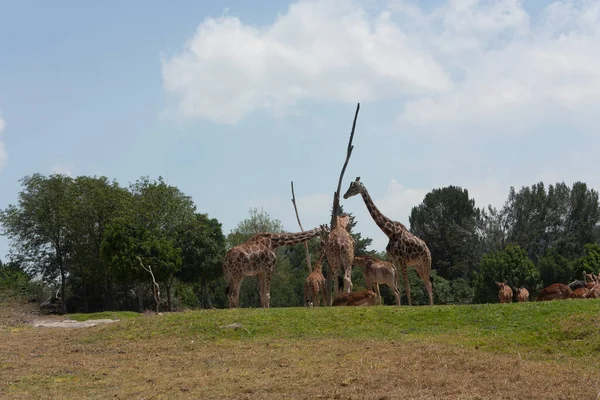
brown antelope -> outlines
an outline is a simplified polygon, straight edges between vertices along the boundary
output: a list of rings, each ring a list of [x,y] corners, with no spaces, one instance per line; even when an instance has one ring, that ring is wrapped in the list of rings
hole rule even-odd
[[[593,273],[584,273],[584,277],[585,287],[589,289],[591,289],[596,285],[599,283],[598,278],[599,277],[594,276]]]
[[[572,292],[571,288],[567,285],[559,283],[555,283],[543,289],[538,295],[536,301],[548,301],[568,298]]]
[[[379,284],[385,284],[393,290],[395,298],[396,305],[400,305],[399,277],[398,272],[393,263],[381,260],[369,255],[364,255],[362,256],[355,256],[353,263],[359,266],[363,269],[363,275],[366,287],[369,290],[375,290],[377,294],[379,303],[382,303],[382,300],[379,288]]]
[[[529,294],[528,290],[524,287],[518,288],[515,287],[514,290],[516,298],[518,302],[525,302],[529,301]]]
[[[370,290],[363,290],[358,292],[343,293],[336,297],[332,304],[334,306],[373,306],[377,298],[376,293]]]
[[[579,288],[573,291],[572,292],[569,297],[571,299],[583,299],[587,298],[590,292],[590,289],[583,287],[584,288]]]
[[[596,285],[590,290],[590,291],[587,297],[588,298],[600,298],[600,284]]]
[[[499,289],[498,296],[500,303],[508,303],[512,302],[513,292],[511,288],[505,283],[507,282],[494,282],[498,285]]]

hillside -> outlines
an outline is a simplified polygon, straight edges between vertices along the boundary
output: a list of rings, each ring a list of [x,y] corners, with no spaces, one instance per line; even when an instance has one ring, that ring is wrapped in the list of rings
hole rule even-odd
[[[47,398],[49,393],[62,398],[285,398],[445,398],[453,399],[500,398],[553,398],[560,392],[560,398],[595,398],[600,389],[597,379],[600,343],[600,300],[574,300],[556,302],[471,305],[467,306],[336,308],[303,308],[211,310],[170,313],[158,316],[127,313],[76,314],[69,317],[78,320],[112,317],[120,318],[119,323],[80,329],[33,328],[28,325],[4,326],[0,351],[6,355],[0,365],[0,393],[10,398]],[[241,329],[224,329],[220,327],[235,323],[243,324]]]

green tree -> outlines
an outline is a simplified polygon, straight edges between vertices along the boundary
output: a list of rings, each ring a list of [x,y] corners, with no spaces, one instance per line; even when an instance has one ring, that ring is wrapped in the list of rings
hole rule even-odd
[[[494,302],[498,301],[497,295],[498,289],[495,282],[505,281],[512,287],[517,287],[524,286],[532,293],[536,292],[539,288],[540,284],[540,275],[538,270],[533,263],[527,256],[527,252],[517,244],[511,243],[502,251],[486,254],[483,258],[479,270],[475,275],[473,283],[475,300],[479,302]]]
[[[476,231],[479,225],[480,211],[475,205],[475,201],[469,198],[468,191],[457,186],[450,186],[440,189],[435,189],[426,195],[422,203],[412,209],[409,219],[412,232],[426,242],[432,254],[433,267],[441,277],[446,279],[469,278],[480,257],[480,242]]]
[[[544,287],[548,286],[554,283],[567,283],[571,281],[574,276],[573,263],[572,261],[564,256],[555,248],[551,248],[538,262],[537,266],[540,272]]]
[[[593,273],[597,275],[600,271],[600,245],[596,243],[589,243],[584,246],[584,255],[575,260],[573,269],[574,277],[582,279],[584,273]]]
[[[69,272],[69,259],[72,254],[72,244],[69,240],[68,222],[72,207],[72,189],[73,181],[69,176],[54,174],[47,177],[40,174],[35,174],[20,179],[23,189],[18,196],[18,205],[10,205],[0,213],[0,222],[3,226],[6,234],[11,241],[11,249],[14,257],[20,259],[25,270],[41,275],[47,282],[54,282],[58,277],[60,281],[61,303],[62,312],[66,312],[66,283]]]
[[[226,247],[226,241],[222,231],[222,225],[214,218],[210,218],[205,214],[197,214],[192,219],[181,225],[177,238],[177,244],[182,250],[182,268],[177,273],[177,278],[187,283],[198,283],[200,287],[200,304],[207,308],[213,308],[211,297],[208,288],[208,284],[217,280],[222,274],[222,263]]]
[[[507,244],[507,220],[505,212],[489,205],[487,209],[482,209],[477,231],[480,238],[482,254],[499,251],[505,248]]]
[[[580,256],[586,243],[595,243],[598,238],[598,224],[600,220],[600,210],[598,202],[598,194],[594,189],[589,189],[585,183],[575,182],[570,190],[564,183],[558,183],[554,186],[550,185],[547,192],[543,183],[540,182],[530,187],[524,187],[518,192],[511,188],[503,212],[506,218],[507,236],[508,241],[517,243],[526,250],[529,257],[532,261],[537,262],[552,247],[565,257],[570,259]]]
[[[174,186],[167,185],[160,176],[158,181],[150,181],[147,177],[143,177],[130,186],[132,196],[131,207],[125,216],[113,220],[107,227],[101,247],[101,254],[105,261],[109,263],[112,273],[123,282],[149,282],[149,275],[140,265],[136,257],[140,257],[144,265],[151,266],[157,281],[166,285],[168,310],[172,311],[172,287],[175,275],[182,265],[181,249],[176,244],[177,234],[182,231],[182,227],[194,218],[195,207],[191,199]]]
[[[13,261],[6,263],[2,263],[0,260],[0,301],[6,301],[10,298],[21,298],[25,297],[36,298],[41,294],[41,285],[37,282],[32,281],[30,275],[26,273],[26,272],[17,261]]]
[[[101,245],[107,225],[117,217],[124,215],[130,202],[130,193],[124,188],[120,187],[116,181],[111,182],[105,177],[95,177],[79,176],[74,180],[72,189],[73,203],[68,222],[68,238],[72,246],[72,256],[69,261],[71,273],[70,280],[71,291],[76,298],[83,302],[83,312],[90,312],[89,301],[95,303],[94,310],[103,309],[110,310],[114,309],[114,300],[113,279],[108,266],[101,257]]]

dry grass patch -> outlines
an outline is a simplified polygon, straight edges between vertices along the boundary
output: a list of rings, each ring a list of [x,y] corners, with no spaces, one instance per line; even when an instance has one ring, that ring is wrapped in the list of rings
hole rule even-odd
[[[2,333],[0,345],[0,397],[15,399],[96,399],[117,398],[140,399],[319,399],[396,399],[407,398],[430,399],[545,399],[560,398],[595,399],[600,389],[598,374],[600,363],[596,357],[551,359],[544,361],[521,359],[517,354],[495,354],[475,349],[434,343],[422,338],[390,339],[259,339],[242,341],[229,338],[209,342],[187,337],[158,337],[146,340],[124,340],[114,336],[108,341],[89,341],[89,337],[113,333],[113,326],[98,326],[93,328],[73,329],[41,328]]]

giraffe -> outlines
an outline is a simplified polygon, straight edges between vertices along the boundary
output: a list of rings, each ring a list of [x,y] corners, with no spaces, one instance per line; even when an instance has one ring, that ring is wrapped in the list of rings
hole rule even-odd
[[[352,289],[351,274],[352,268],[352,264],[354,257],[354,240],[348,231],[350,219],[349,215],[345,214],[336,217],[336,226],[331,231],[325,245],[325,250],[334,286],[334,291],[336,298],[339,292],[338,280],[341,270],[344,274],[344,292],[350,293]],[[327,288],[328,292],[332,288]]]
[[[360,266],[363,270],[363,275],[367,289],[371,290],[375,287],[379,302],[382,303],[382,300],[379,288],[379,284],[387,284],[394,293],[396,305],[400,305],[400,295],[398,273],[396,268],[393,263],[379,259],[370,255],[354,256],[354,265]]]
[[[315,264],[313,272],[306,278],[304,286],[304,297],[305,305],[320,306],[319,291],[324,299],[324,305],[326,305],[325,297],[326,295],[326,280],[322,272],[322,264],[325,254],[325,250],[323,247],[319,258]]]
[[[270,308],[270,287],[272,271],[276,260],[276,256],[273,250],[278,247],[293,245],[320,235],[322,240],[327,231],[327,225],[321,225],[320,227],[307,231],[295,233],[279,233],[263,232],[257,234],[245,242],[232,248],[226,253],[223,265],[223,271],[227,284],[227,291],[230,308],[239,307],[239,297],[241,285],[244,277],[259,275],[261,307]]]
[[[431,254],[429,249],[424,241],[411,233],[402,223],[392,220],[381,213],[375,205],[366,188],[360,180],[358,176],[355,181],[351,182],[347,192],[343,195],[344,199],[360,194],[370,214],[375,222],[384,233],[388,236],[389,240],[386,250],[388,255],[396,267],[401,269],[409,305],[412,305],[410,290],[408,279],[407,267],[411,267],[415,269],[423,281],[429,296],[429,304],[433,305],[432,285],[430,280],[431,266]]]

